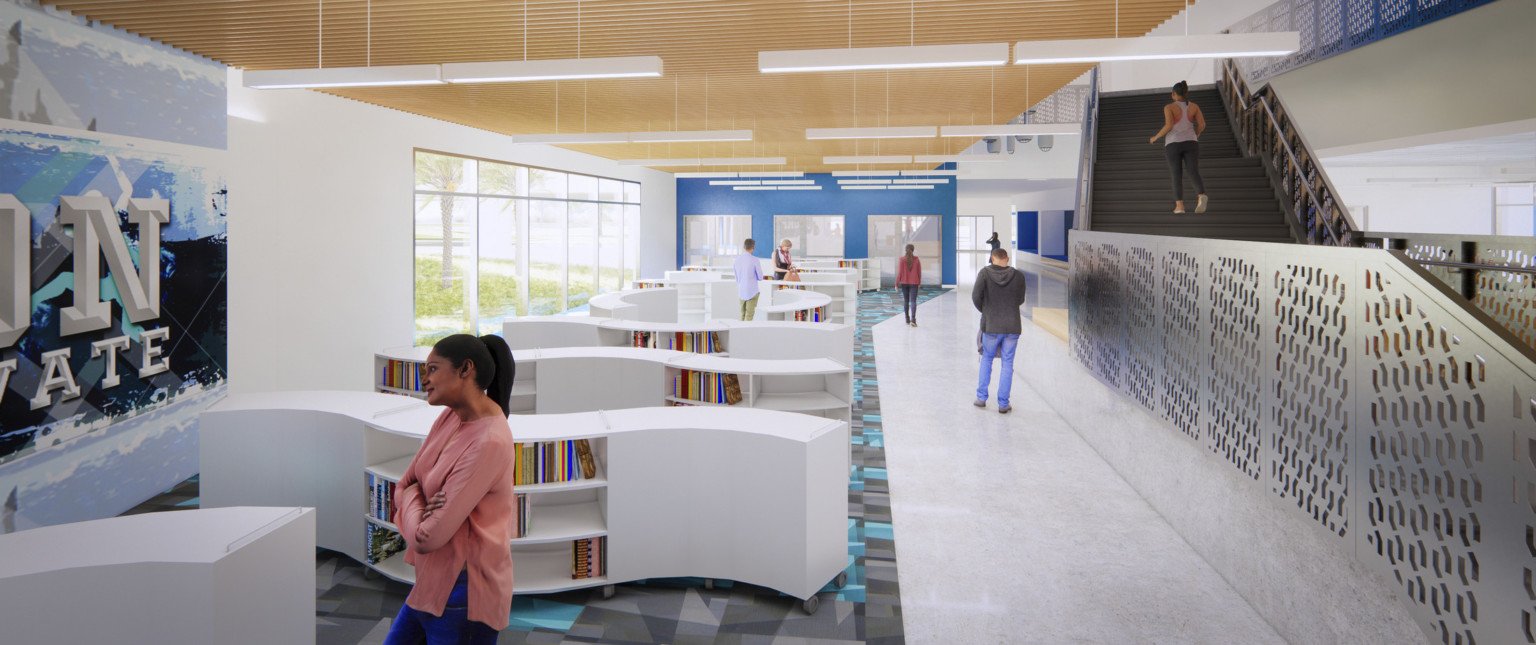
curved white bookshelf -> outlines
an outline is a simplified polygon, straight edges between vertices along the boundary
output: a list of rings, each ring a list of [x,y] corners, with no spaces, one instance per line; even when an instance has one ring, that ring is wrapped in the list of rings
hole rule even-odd
[[[831,320],[827,309],[832,300],[827,294],[804,289],[778,289],[775,285],[795,283],[783,283],[779,281],[765,280],[760,282],[761,296],[756,309],[755,319],[759,320],[803,322],[796,318],[798,313],[806,316],[805,322],[837,322]]]
[[[583,440],[590,443],[600,478],[515,488],[531,500],[529,534],[511,541],[517,594],[543,593],[659,577],[697,577],[739,580],[808,600],[847,565],[846,508],[848,425],[845,421],[764,409],[701,406],[648,408],[511,417],[514,439],[523,444]],[[383,394],[346,392],[288,392],[230,396],[201,415],[202,505],[268,504],[313,506],[316,510],[316,544],[366,562],[363,526],[393,527],[368,513],[362,474],[398,475],[418,448],[441,409]],[[606,575],[572,579],[572,541],[600,537],[606,544]],[[397,553],[368,566],[393,579],[412,582],[413,571]],[[815,361],[791,361],[795,377],[823,375]],[[718,368],[732,359],[689,355],[693,365]]]
[[[721,320],[692,323],[650,323],[589,317],[546,316],[542,317],[508,318],[503,323],[503,337],[521,361],[519,350],[558,347],[589,346],[623,347],[634,345],[636,332],[671,334],[713,334],[718,352],[741,358],[810,358],[827,357],[847,366],[853,365],[854,328],[852,324],[757,320],[753,321]]]
[[[787,281],[765,280],[760,283],[760,288],[764,291],[798,290],[807,292],[825,294],[829,299],[828,304],[824,306],[827,322],[853,324],[857,323],[858,285],[857,281],[847,281],[845,275],[829,273],[825,274],[801,273],[799,281]],[[775,292],[774,297],[779,297]]]
[[[665,287],[622,290],[600,294],[591,298],[588,303],[590,315],[600,317],[663,322],[677,322],[679,309],[679,293],[677,289]]]

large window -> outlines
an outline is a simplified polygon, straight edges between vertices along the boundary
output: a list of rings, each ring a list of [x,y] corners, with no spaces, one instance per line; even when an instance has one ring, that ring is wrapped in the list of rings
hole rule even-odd
[[[640,187],[637,183],[422,151],[415,152],[415,342],[423,346],[452,333],[499,333],[504,316],[552,314],[585,305],[593,295],[618,289],[636,277],[639,261]]]
[[[776,215],[774,219],[774,238],[768,245],[770,251],[778,247],[782,240],[789,239],[792,244],[792,257],[817,258],[841,258],[845,256],[844,219],[843,215]]]
[[[736,256],[741,253],[743,241],[751,237],[751,215],[689,215],[684,217],[685,265],[730,266]],[[773,245],[763,241],[757,241],[758,246],[765,248]]]

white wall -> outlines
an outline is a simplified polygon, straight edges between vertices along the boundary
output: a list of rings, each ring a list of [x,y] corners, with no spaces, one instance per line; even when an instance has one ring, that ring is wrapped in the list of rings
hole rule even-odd
[[[1192,60],[1111,62],[1101,65],[1101,91],[1112,92],[1146,89],[1167,89],[1183,79],[1193,86],[1215,83],[1215,62],[1211,59]],[[1196,3],[1146,34],[1150,36],[1173,36],[1182,35],[1187,34],[1215,34],[1272,5],[1275,0],[1221,0]],[[1140,34],[1121,34],[1126,37]]]
[[[1438,133],[1536,119],[1536,85],[1531,66],[1536,57],[1530,31],[1536,23],[1536,1],[1504,0],[1480,7],[1298,69],[1270,79],[1315,152],[1324,157],[1435,142],[1418,138]]]
[[[413,336],[413,148],[420,148],[643,182],[641,275],[657,275],[673,266],[675,255],[675,180],[670,173],[626,166],[580,153],[544,146],[512,146],[509,137],[305,90],[250,90],[243,87],[239,70],[229,70],[230,219],[229,224],[229,368],[231,392],[308,389],[371,389],[374,350],[411,344]]]
[[[1487,185],[1436,185],[1430,182],[1416,183],[1411,178],[1448,178],[1467,169],[1450,167],[1440,168],[1411,167],[1397,168],[1328,168],[1325,162],[1325,170],[1343,202],[1351,207],[1368,207],[1366,222],[1356,221],[1357,225],[1370,232],[1387,232],[1474,235],[1494,235],[1493,224],[1494,208],[1493,189]]]

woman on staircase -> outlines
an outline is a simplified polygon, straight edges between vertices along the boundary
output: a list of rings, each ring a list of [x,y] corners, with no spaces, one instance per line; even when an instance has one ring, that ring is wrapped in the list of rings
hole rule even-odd
[[[1187,100],[1188,88],[1187,82],[1181,81],[1172,88],[1172,102],[1164,107],[1165,124],[1159,132],[1149,140],[1153,144],[1166,135],[1165,152],[1171,171],[1176,203],[1174,213],[1185,213],[1183,197],[1183,169],[1187,166],[1199,198],[1194,213],[1204,213],[1209,203],[1199,171],[1199,136],[1205,129],[1206,123],[1200,108]]]

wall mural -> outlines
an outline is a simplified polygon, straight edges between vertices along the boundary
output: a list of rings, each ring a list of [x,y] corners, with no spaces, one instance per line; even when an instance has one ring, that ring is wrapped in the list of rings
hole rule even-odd
[[[196,415],[223,392],[226,379],[226,297],[225,70],[220,65],[64,15],[0,0],[0,220],[0,504],[0,532],[115,515],[197,472]]]

